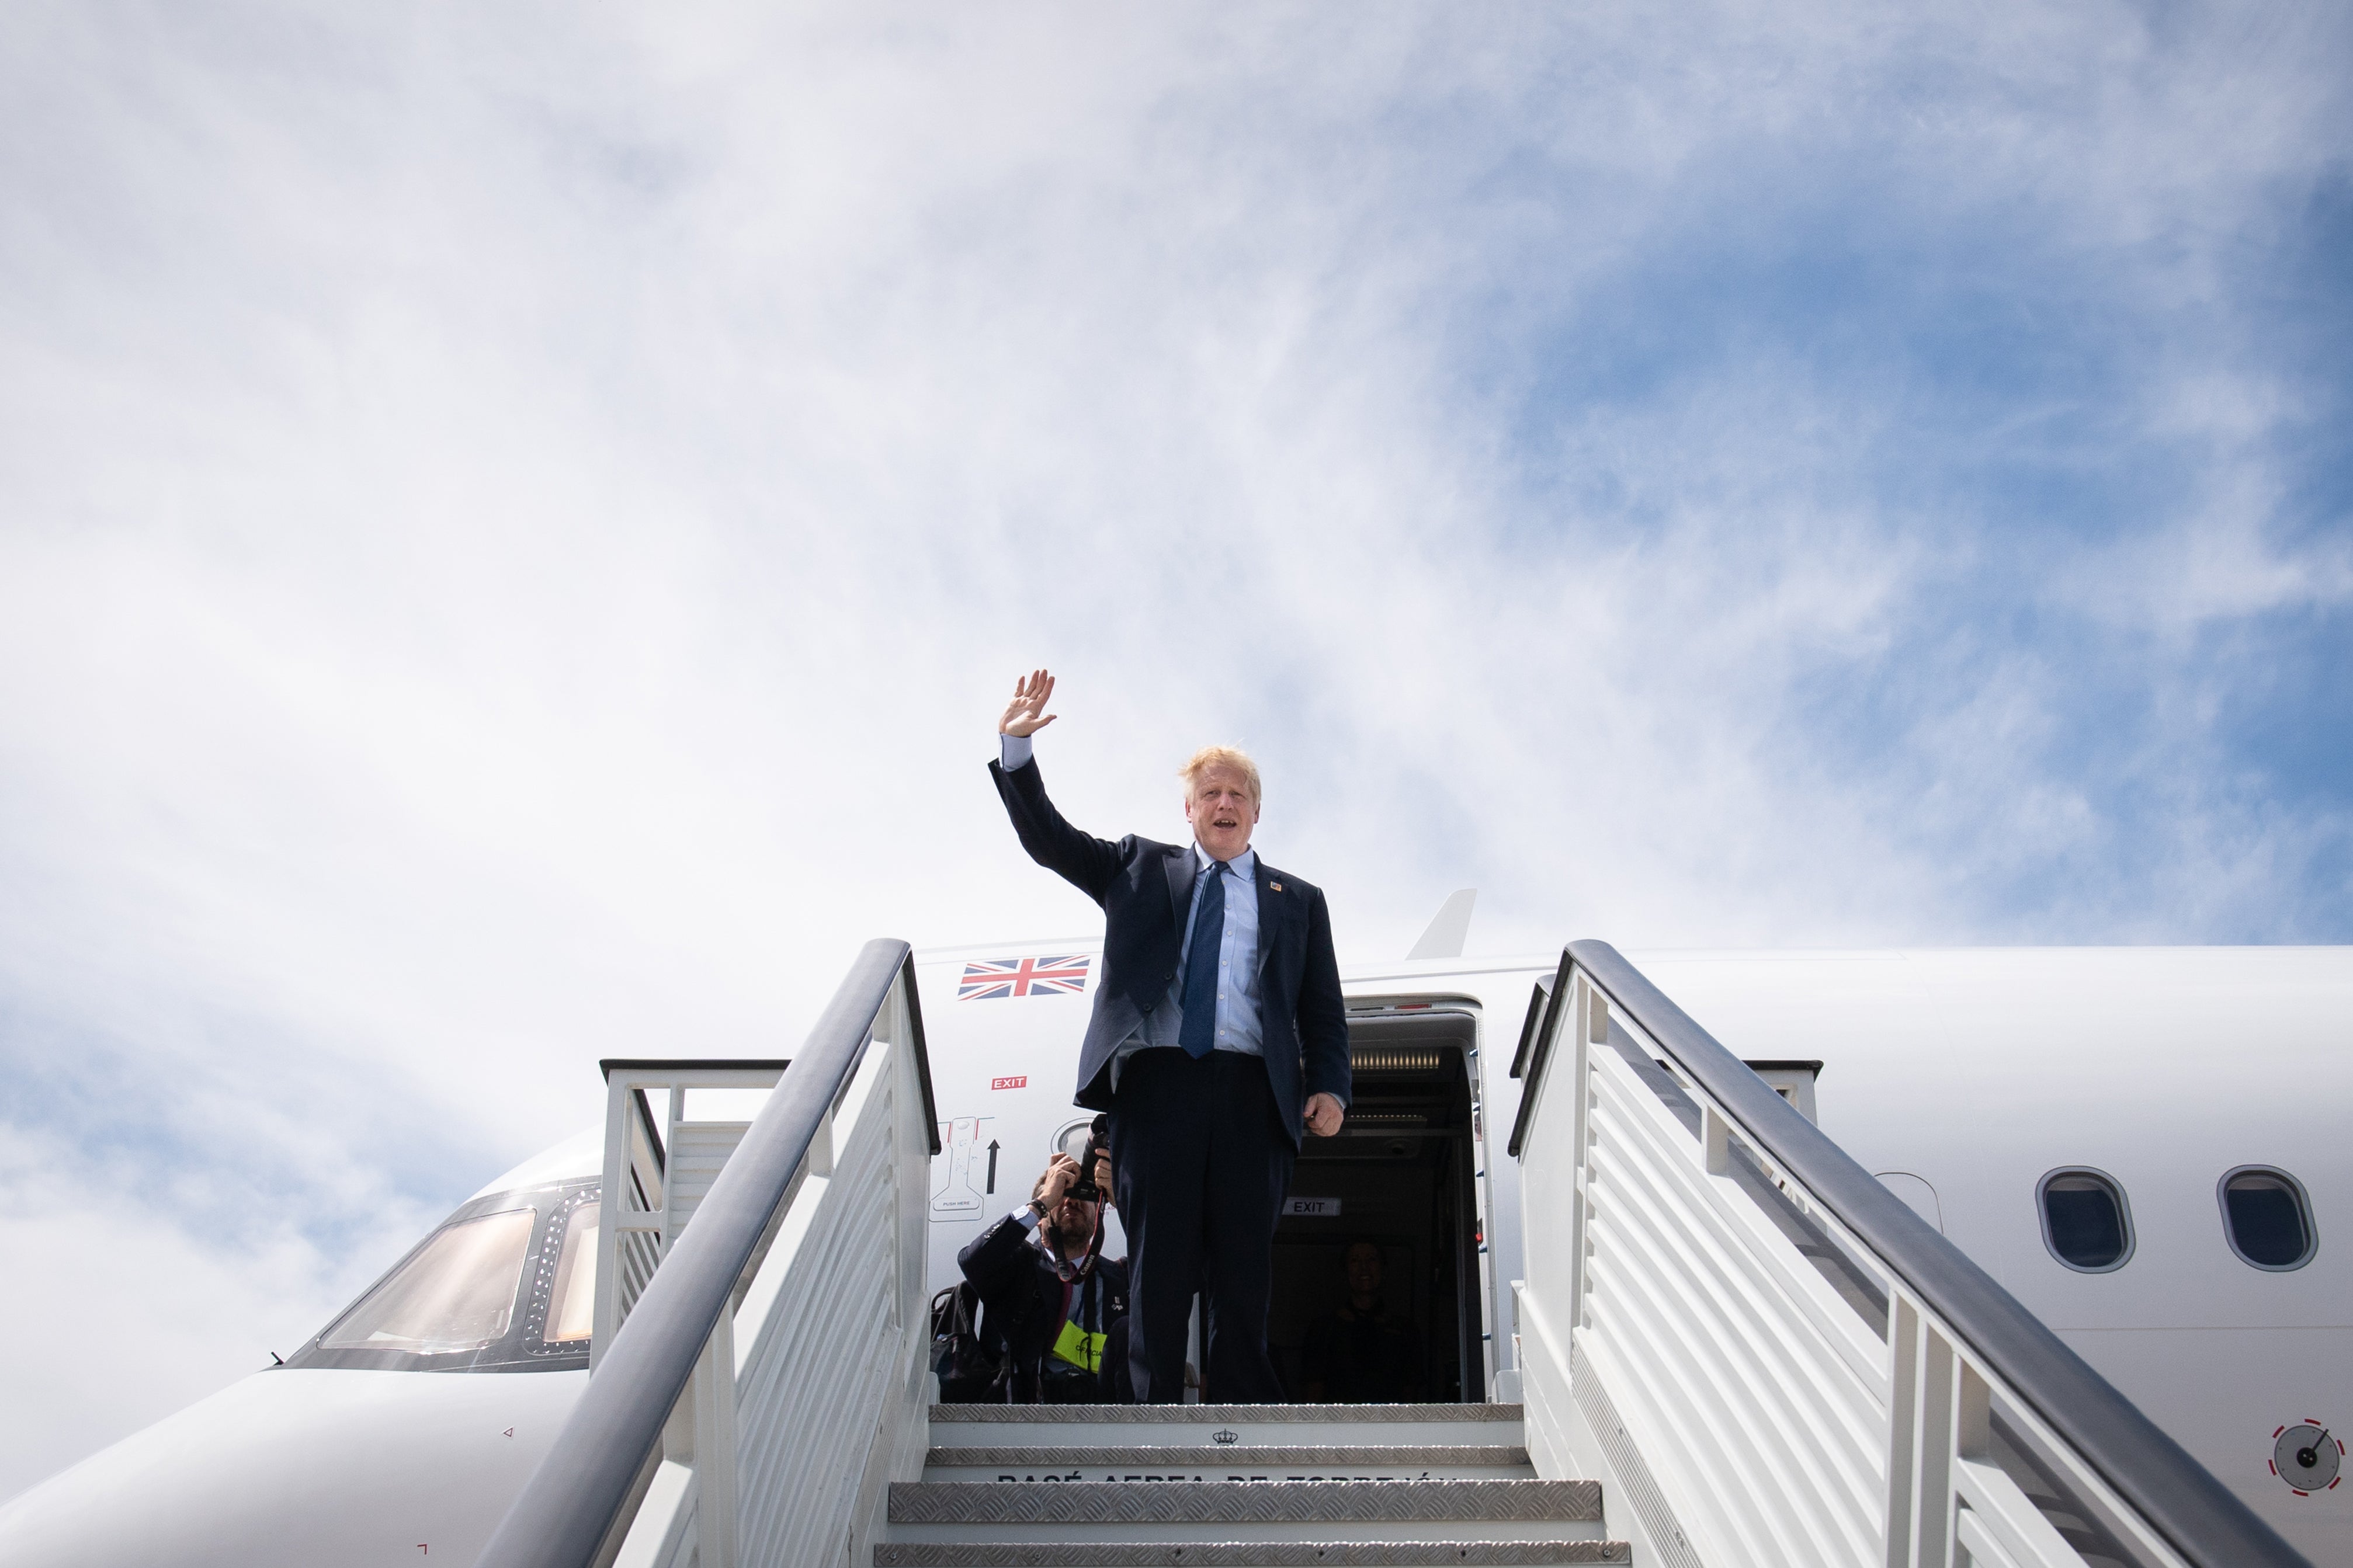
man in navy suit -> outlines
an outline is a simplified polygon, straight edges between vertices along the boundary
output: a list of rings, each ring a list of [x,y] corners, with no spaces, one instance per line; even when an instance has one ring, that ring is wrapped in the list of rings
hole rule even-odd
[[[1255,764],[1232,748],[1205,748],[1182,771],[1193,843],[1179,847],[1132,836],[1110,843],[1071,827],[1045,795],[1030,738],[1049,722],[1053,678],[1042,668],[1020,680],[999,724],[1001,756],[990,770],[1024,849],[1094,900],[1106,912],[1103,958],[1078,1068],[1076,1104],[1109,1112],[1114,1199],[1128,1242],[1131,1373],[1139,1403],[1181,1403],[1190,1303],[1198,1291],[1205,1305],[1204,1402],[1271,1403],[1284,1397],[1265,1347],[1273,1231],[1303,1135],[1337,1132],[1352,1091],[1346,1023],[1325,900],[1320,889],[1257,858],[1250,845],[1262,795]]]

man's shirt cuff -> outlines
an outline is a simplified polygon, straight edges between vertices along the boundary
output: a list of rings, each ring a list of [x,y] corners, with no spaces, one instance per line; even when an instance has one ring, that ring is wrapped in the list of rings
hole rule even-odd
[[[1032,1205],[1025,1204],[1014,1211],[1010,1216],[1025,1233],[1031,1231],[1041,1222]]]
[[[1000,734],[1000,767],[1007,772],[1016,771],[1030,763],[1034,754],[1033,737]]]

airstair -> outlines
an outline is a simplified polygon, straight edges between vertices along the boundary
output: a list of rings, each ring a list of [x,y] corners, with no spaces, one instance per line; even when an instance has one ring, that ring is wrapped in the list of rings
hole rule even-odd
[[[1250,1568],[1259,1565],[1627,1563],[1628,1545],[1605,1538],[1599,1486],[1588,1480],[1539,1479],[1525,1446],[1519,1405],[1483,1404],[1398,1405],[933,1406],[923,1478],[890,1488],[885,1531],[871,1553],[875,1568]]]
[[[2021,1305],[1604,942],[1572,942],[1532,1000],[1511,1072],[1524,1085],[1508,1153],[1517,1163],[1525,1279],[1512,1281],[1507,1321],[1522,1405],[993,1408],[934,1404],[925,1278],[925,1206],[939,1137],[913,967],[906,943],[871,942],[790,1063],[613,1063],[594,1371],[573,1415],[479,1559],[480,1568],[923,1568],[932,1565],[1630,1563],[1657,1568],[2309,1568],[2304,1559]],[[776,1084],[749,1125],[684,1115],[704,1072],[714,1085]],[[644,1087],[659,1083],[668,1103],[671,1166],[654,1152]]]

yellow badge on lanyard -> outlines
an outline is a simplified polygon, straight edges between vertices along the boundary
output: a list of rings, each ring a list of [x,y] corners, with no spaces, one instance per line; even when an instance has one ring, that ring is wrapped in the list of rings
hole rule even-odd
[[[1055,1356],[1072,1365],[1091,1373],[1099,1372],[1107,1334],[1085,1332],[1074,1321],[1066,1321],[1053,1349]]]

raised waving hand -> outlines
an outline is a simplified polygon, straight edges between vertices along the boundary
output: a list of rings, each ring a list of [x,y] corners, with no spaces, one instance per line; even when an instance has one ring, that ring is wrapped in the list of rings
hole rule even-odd
[[[1043,712],[1056,683],[1050,671],[1039,668],[1017,680],[1013,696],[999,723],[999,733],[1016,737],[1029,737],[1052,721],[1058,715]]]

